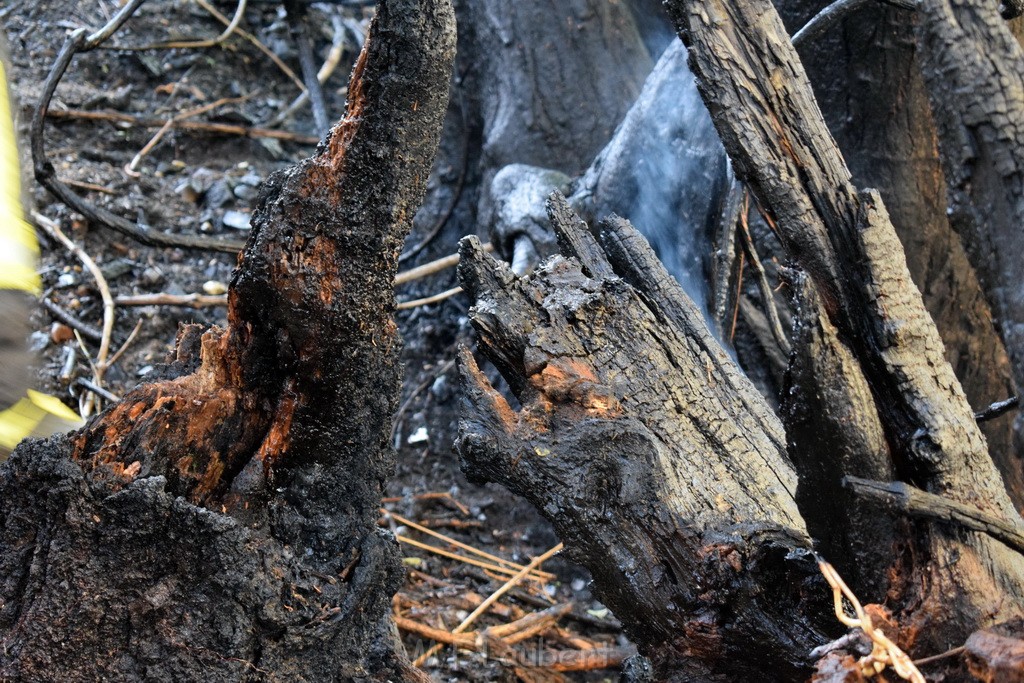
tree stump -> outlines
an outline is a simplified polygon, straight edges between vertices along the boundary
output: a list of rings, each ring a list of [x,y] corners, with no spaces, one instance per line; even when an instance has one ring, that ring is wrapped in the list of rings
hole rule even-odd
[[[403,240],[409,231],[436,151],[454,56],[454,20],[450,0],[383,0],[351,79],[347,111],[313,157],[270,178],[261,191],[252,231],[229,290],[228,326],[224,329],[187,327],[179,335],[177,355],[160,380],[137,388],[75,435],[22,446],[0,471],[0,673],[10,680],[416,680],[393,633],[388,606],[402,576],[396,544],[376,529],[383,482],[394,466],[388,438],[400,377],[392,285]]]

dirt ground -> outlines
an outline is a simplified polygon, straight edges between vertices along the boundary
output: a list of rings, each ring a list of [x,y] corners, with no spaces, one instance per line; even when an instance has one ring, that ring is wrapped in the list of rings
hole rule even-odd
[[[49,158],[60,177],[90,202],[155,230],[243,239],[260,181],[311,153],[317,133],[308,104],[282,120],[280,115],[300,93],[298,83],[260,49],[256,42],[299,74],[298,52],[279,3],[249,2],[240,28],[254,36],[250,41],[236,31],[220,44],[209,48],[102,49],[77,56],[56,91],[51,108],[64,114],[48,120],[44,133]],[[400,537],[480,560],[483,556],[409,526],[413,520],[479,551],[522,564],[556,544],[558,539],[534,510],[497,487],[476,487],[463,480],[449,445],[453,429],[442,435],[425,434],[423,412],[426,401],[456,402],[456,378],[451,364],[424,350],[442,345],[453,359],[455,341],[466,338],[465,321],[454,320],[443,330],[414,311],[399,316],[407,342],[407,379],[395,439],[400,463],[385,506],[401,517],[381,517]],[[426,669],[438,680],[617,680],[619,668],[557,674],[548,666],[564,653],[593,647],[628,648],[613,617],[589,594],[585,571],[558,557],[543,565],[557,579],[525,583],[491,609],[471,631],[506,623],[538,610],[571,603],[567,617],[521,644],[518,664],[504,652],[490,656],[445,648],[426,659]],[[30,207],[57,224],[100,265],[113,296],[221,294],[228,283],[236,258],[230,254],[143,246],[70,211],[25,175]],[[94,379],[90,359],[98,352],[95,339],[76,339],[73,327],[100,329],[103,308],[97,282],[66,249],[42,236],[44,298],[50,303],[35,312],[30,343],[38,355],[38,386],[76,408],[93,392],[83,384]],[[29,169],[27,125],[53,60],[68,33],[77,27],[101,27],[121,7],[117,0],[5,0],[0,12],[13,63],[10,85],[19,110],[24,168]],[[410,576],[394,603],[399,617],[432,628],[451,630],[509,575],[402,542]],[[112,349],[128,345],[103,378],[103,390],[119,396],[153,373],[172,348],[179,322],[223,323],[224,308],[117,304]],[[149,0],[104,47],[139,47],[216,37],[225,27],[200,3],[177,0]],[[336,115],[344,103],[346,81],[372,10],[357,6],[313,5],[309,20],[318,64],[341,45],[339,62],[324,87],[329,112]],[[249,137],[173,129],[151,145],[156,129],[125,120],[121,115],[162,121],[202,106],[209,109],[187,119],[286,131],[286,139]],[[403,629],[409,652],[415,658],[434,643]],[[237,5],[215,1],[214,8],[230,18]],[[59,320],[62,311],[82,324]]]

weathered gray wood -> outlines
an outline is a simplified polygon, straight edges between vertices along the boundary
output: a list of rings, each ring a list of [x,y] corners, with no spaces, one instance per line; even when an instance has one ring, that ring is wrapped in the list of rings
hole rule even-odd
[[[516,411],[490,384],[467,351],[462,356],[463,382],[468,395],[458,445],[465,472],[476,480],[497,481],[533,502],[552,521],[572,556],[590,569],[597,590],[644,652],[653,658],[659,677],[707,676],[714,672],[786,680],[807,672],[806,654],[826,636],[827,593],[809,553],[810,541],[794,499],[796,480],[786,456],[781,426],[760,395],[708,333],[701,316],[638,233],[620,219],[602,224],[594,240],[557,196],[552,201],[552,220],[570,253],[552,259],[524,279],[484,253],[474,238],[463,241],[459,274],[474,303],[470,318],[480,337],[482,352],[504,375],[522,407]],[[762,664],[769,651],[779,668],[766,674]]]
[[[1024,528],[970,506],[943,498],[908,485],[902,482],[876,481],[851,476],[844,478],[844,484],[860,497],[884,504],[911,515],[948,522],[989,535],[1024,555]]]
[[[878,188],[906,253],[908,268],[940,333],[946,349],[946,356],[975,410],[1014,393],[1007,351],[992,321],[992,314],[976,275],[947,213],[946,182],[939,154],[936,127],[921,70],[914,33],[922,14],[879,2],[869,2],[827,32],[797,46],[826,122],[845,158],[857,186]],[[1018,509],[1024,509],[1024,465],[1019,453],[1024,441],[1015,443],[1012,415],[981,426],[992,456]],[[791,33],[828,2],[824,0],[783,0],[776,4]]]

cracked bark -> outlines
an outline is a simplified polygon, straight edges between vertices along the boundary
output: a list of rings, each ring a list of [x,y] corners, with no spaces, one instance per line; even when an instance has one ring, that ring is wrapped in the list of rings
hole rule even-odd
[[[548,261],[528,277],[518,278],[505,265],[484,254],[474,237],[463,241],[459,275],[474,302],[470,319],[480,335],[481,350],[509,382],[521,407],[517,412],[493,389],[468,352],[462,354],[463,383],[468,396],[458,447],[465,472],[475,480],[497,481],[531,501],[551,520],[573,557],[590,569],[598,592],[645,654],[655,661],[656,677],[684,680],[723,672],[742,677],[764,676],[763,661],[771,655],[780,680],[808,673],[807,652],[824,641],[828,622],[827,593],[810,552],[810,539],[794,499],[796,477],[787,459],[781,425],[764,400],[705,329],[702,316],[663,267],[642,237],[625,221],[612,218],[592,233],[556,194],[549,212],[565,256]]]
[[[1024,268],[1017,252],[1024,236],[1024,53],[1010,26],[998,15],[998,5],[967,0],[940,0],[922,4],[917,36],[923,74],[933,106],[949,197],[950,217],[979,276],[1012,362],[1013,374],[1018,390],[1024,386]]]
[[[418,680],[395,641],[387,609],[401,576],[396,547],[375,529],[383,482],[394,466],[387,438],[398,392],[400,342],[391,315],[397,258],[436,151],[454,52],[454,20],[449,0],[384,0],[352,77],[346,114],[311,158],[270,178],[262,189],[252,231],[230,286],[227,329],[186,327],[178,339],[177,357],[158,382],[141,386],[70,438],[23,445],[0,471],[0,670],[8,680],[254,680],[281,677],[297,680]]]
[[[815,41],[802,43],[799,49],[821,110],[858,186],[878,187],[906,253],[908,268],[941,335],[949,360],[972,406],[976,409],[1015,394],[1009,360],[978,278],[947,213],[946,181],[938,154],[938,135],[921,69],[915,34],[921,13],[872,2]],[[1018,509],[1024,508],[1024,469],[1020,456],[1022,443],[1014,443],[1013,414],[982,426],[991,454]],[[827,3],[812,0],[788,0],[778,5],[791,34]]]
[[[787,250],[807,271],[822,301],[822,308],[863,372],[880,416],[894,470],[900,479],[1020,523],[960,386],[944,356],[944,346],[907,269],[904,254],[881,198],[874,190],[859,191],[821,116],[805,73],[774,8],[767,1],[731,5],[673,0],[667,7],[690,51],[691,65],[708,108],[740,178],[746,181],[775,225]],[[892,598],[908,609],[902,617],[908,630],[928,622],[928,632],[920,634],[914,644],[939,647],[961,640],[986,619],[1012,619],[1024,610],[1020,556],[992,540],[933,526],[921,526],[911,535],[913,551],[900,567],[902,577],[917,576],[918,585],[891,586]],[[937,614],[947,614],[949,594],[957,595],[956,618],[935,624]],[[960,571],[936,572],[952,558],[959,558]]]
[[[896,639],[913,654],[935,654],[979,628],[1024,614],[1024,568],[1018,555],[993,539],[942,524],[891,519],[881,510],[847,510],[860,502],[846,497],[822,506],[844,474],[865,470],[882,479],[896,478],[1021,524],[912,276],[880,194],[858,189],[821,116],[802,67],[775,10],[768,2],[702,3],[680,0],[666,3],[689,49],[699,87],[739,178],[748,183],[792,258],[806,271],[815,293],[805,295],[800,344],[790,377],[808,393],[786,421],[806,439],[788,443],[796,469],[786,458],[782,431],[767,405],[711,340],[698,313],[632,230],[613,220],[590,232],[558,201],[549,210],[563,253],[524,279],[486,258],[473,241],[463,243],[460,276],[475,305],[470,314],[484,354],[503,374],[521,407],[517,411],[490,386],[467,354],[463,360],[468,399],[459,447],[468,475],[500,482],[534,502],[555,525],[569,549],[592,571],[596,588],[654,664],[657,678],[766,677],[788,680],[806,671],[806,648],[826,637],[813,595],[816,575],[803,564],[812,529],[850,565],[872,563],[854,581],[891,607]],[[796,490],[797,473],[810,486],[825,484],[818,503]],[[827,389],[827,409],[816,415],[814,400]],[[781,564],[764,560],[781,547],[789,553]],[[754,584],[772,595],[764,601],[751,598]],[[776,593],[787,583],[794,592],[783,599]],[[867,547],[841,548],[852,537]]]

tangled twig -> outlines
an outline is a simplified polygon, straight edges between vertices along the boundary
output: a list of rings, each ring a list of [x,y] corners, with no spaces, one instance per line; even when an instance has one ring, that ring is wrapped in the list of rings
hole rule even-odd
[[[891,667],[900,677],[913,683],[925,683],[925,679],[908,655],[903,651],[879,629],[875,628],[858,600],[831,564],[819,558],[818,565],[821,572],[833,591],[835,614],[838,620],[851,629],[860,628],[872,643],[872,652],[858,660],[861,673],[866,677],[872,677],[882,672],[887,667]],[[856,616],[851,618],[846,612],[843,602],[844,598],[849,602]]]

